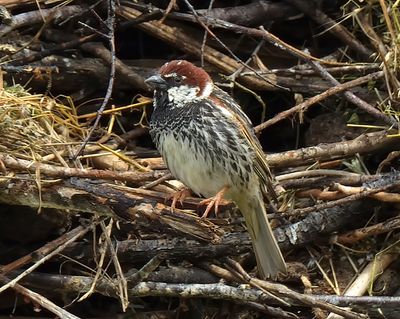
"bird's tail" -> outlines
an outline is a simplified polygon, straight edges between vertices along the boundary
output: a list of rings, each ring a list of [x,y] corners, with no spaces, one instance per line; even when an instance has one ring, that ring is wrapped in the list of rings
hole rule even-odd
[[[261,195],[251,198],[247,198],[238,202],[237,203],[245,219],[247,228],[251,236],[257,262],[259,273],[263,278],[275,277],[280,272],[286,272],[286,265],[279,247],[275,238],[267,217],[266,210],[264,204],[261,199]]]

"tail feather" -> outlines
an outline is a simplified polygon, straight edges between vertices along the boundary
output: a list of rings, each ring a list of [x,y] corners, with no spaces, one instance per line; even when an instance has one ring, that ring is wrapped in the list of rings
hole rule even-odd
[[[279,272],[286,272],[286,265],[283,257],[268,220],[264,203],[258,197],[238,202],[238,205],[245,219],[248,230],[251,236],[260,275],[264,278],[276,277]]]

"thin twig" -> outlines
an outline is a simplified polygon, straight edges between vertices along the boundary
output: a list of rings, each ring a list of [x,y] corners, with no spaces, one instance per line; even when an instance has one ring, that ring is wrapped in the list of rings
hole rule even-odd
[[[42,175],[46,175],[48,177],[58,178],[81,177],[96,179],[98,179],[128,181],[135,183],[147,181],[164,176],[164,173],[155,171],[151,172],[125,171],[120,172],[107,170],[93,169],[84,169],[65,167],[40,163],[40,171]],[[18,159],[6,154],[0,154],[0,160],[6,168],[21,171],[26,171],[34,173],[39,164],[28,160]]]
[[[299,216],[316,211],[333,207],[358,200],[369,196],[376,193],[387,190],[393,187],[400,185],[400,181],[395,181],[393,183],[372,189],[365,190],[357,194],[351,195],[337,200],[324,203],[305,208],[296,209],[289,212],[289,214],[295,216]]]
[[[383,121],[388,124],[400,130],[400,125],[398,121],[397,121],[392,117],[381,112],[371,105],[358,97],[354,93],[347,91],[343,93],[347,100],[356,105],[361,109],[370,114],[378,119]],[[318,62],[309,60],[309,62],[314,69],[319,72],[321,76],[335,86],[340,85],[340,82],[335,79],[326,69],[321,66]]]
[[[159,267],[160,263],[165,259],[165,254],[161,253],[157,255],[156,255],[139,270],[128,276],[126,276],[126,279],[131,287],[136,285],[144,280]]]
[[[128,292],[127,281],[122,270],[117,254],[117,250],[114,246],[111,240],[110,236],[113,224],[113,219],[110,219],[109,225],[106,227],[103,221],[99,223],[102,229],[105,239],[108,243],[108,246],[117,276],[117,284],[119,292],[118,295],[120,299],[123,311],[127,311],[126,310],[129,304],[129,299]]]
[[[84,230],[84,226],[79,226],[74,229],[64,234],[58,238],[46,244],[40,248],[31,253],[20,258],[4,266],[0,267],[0,274],[5,275],[10,272],[14,270],[18,269],[31,262],[34,258],[34,256],[40,256],[47,255],[57,247],[79,234]]]
[[[345,43],[362,55],[365,59],[370,59],[373,52],[366,47],[347,30],[342,24],[338,23],[332,19],[327,15],[316,7],[315,3],[310,1],[296,0],[286,0],[284,1],[292,5],[293,5],[306,14],[324,28],[330,32],[335,36],[339,38]]]
[[[0,288],[0,293],[13,286],[24,277],[30,273],[31,273],[40,266],[44,264],[47,261],[59,253],[72,243],[85,234],[90,230],[97,225],[98,222],[94,222],[89,225],[85,227],[78,233],[77,234],[66,241],[51,252],[36,262],[22,273],[18,276],[1,287]]]
[[[273,82],[269,79],[268,78],[263,76],[257,71],[248,65],[244,62],[224,43],[216,36],[214,32],[212,32],[210,28],[206,25],[192,5],[190,4],[189,0],[184,0],[184,1],[191,10],[197,21],[222,47],[239,63],[244,67],[242,68],[246,68],[254,72],[255,75],[269,84],[275,87],[277,87],[284,90],[287,90],[287,88],[282,87]]]
[[[19,284],[15,284],[13,287],[14,290],[28,299],[41,306],[57,316],[57,317],[65,319],[80,319],[80,318],[70,313],[64,309],[55,304],[51,301],[43,296],[26,288]],[[7,284],[11,282],[9,278],[1,274],[0,275],[0,282]]]
[[[201,57],[200,55],[201,61],[201,67],[204,67],[204,49],[206,44],[207,38],[208,33],[207,30],[205,30],[201,47]],[[207,26],[207,18],[208,14],[211,10],[214,4],[214,1],[216,0],[211,0],[208,7],[207,12],[205,23]]]
[[[152,296],[174,297],[185,298],[206,298],[218,300],[228,300],[236,302],[245,301],[249,301],[264,304],[276,304],[276,301],[258,289],[250,288],[244,285],[236,286],[232,286],[221,283],[211,283],[203,284],[193,283],[189,284],[179,283],[171,283],[150,281],[148,282],[141,282],[129,289],[129,298]],[[324,301],[337,306],[346,306],[377,307],[381,306],[392,307],[400,307],[400,297],[382,296],[348,296],[326,295],[315,295],[311,294],[306,296],[308,296],[315,300]],[[41,289],[46,290],[62,289],[64,292],[77,293],[85,292],[89,288],[93,278],[85,276],[46,274],[35,274],[31,275],[43,277],[40,281],[41,285]],[[110,292],[114,291],[114,283],[111,281],[100,280],[99,284],[96,288],[96,292],[106,296],[110,296]],[[305,304],[284,297],[285,300],[290,302],[293,306],[300,306]],[[25,280],[29,282],[31,274]],[[232,277],[231,280],[238,279]],[[113,294],[114,298],[118,297]]]
[[[109,0],[108,13],[108,19],[107,23],[109,30],[108,34],[108,38],[110,46],[111,55],[110,66],[110,72],[108,86],[106,94],[102,103],[98,110],[98,114],[95,121],[87,135],[78,150],[74,156],[74,160],[80,155],[87,144],[91,138],[100,121],[103,112],[110,99],[112,94],[115,77],[115,62],[116,58],[115,51],[115,36],[114,32],[115,28],[115,0]]]
[[[333,313],[341,315],[346,318],[352,319],[356,319],[367,318],[365,315],[356,313],[351,311],[344,310],[336,306],[323,301],[317,300],[309,295],[299,293],[295,291],[290,289],[283,285],[266,281],[250,276],[242,267],[238,262],[236,262],[229,258],[224,258],[227,260],[237,269],[237,273],[241,276],[242,280],[249,283],[250,285],[259,289],[270,296],[276,299],[283,301],[283,298],[287,298],[301,303],[312,307],[316,307],[322,309],[330,311]]]
[[[280,121],[289,117],[297,112],[305,112],[310,106],[319,102],[331,96],[342,92],[351,88],[373,80],[379,79],[384,75],[383,71],[378,71],[355,79],[335,86],[317,95],[312,97],[301,103],[293,107],[288,110],[281,112],[272,118],[261,124],[255,127],[256,134],[257,133],[268,127],[273,125]]]

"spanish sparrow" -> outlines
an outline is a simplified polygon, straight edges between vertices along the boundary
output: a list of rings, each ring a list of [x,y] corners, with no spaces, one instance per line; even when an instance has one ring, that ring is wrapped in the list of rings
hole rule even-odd
[[[245,219],[248,230],[251,236],[260,274],[263,277],[275,276],[278,272],[286,270],[285,263],[268,221],[262,195],[266,190],[272,194],[271,174],[262,149],[253,131],[250,121],[237,104],[229,95],[214,85],[207,72],[185,60],[176,60],[164,64],[156,74],[145,81],[154,86],[154,109],[150,123],[150,134],[171,173],[197,194],[208,198],[217,195],[217,200],[211,202],[216,205],[223,195],[237,204]]]

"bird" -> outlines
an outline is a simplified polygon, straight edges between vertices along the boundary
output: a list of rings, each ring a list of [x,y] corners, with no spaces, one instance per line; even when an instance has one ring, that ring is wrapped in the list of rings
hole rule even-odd
[[[259,274],[262,278],[276,278],[277,274],[286,272],[286,264],[268,220],[264,199],[266,192],[270,197],[274,195],[273,178],[260,144],[255,134],[250,120],[235,100],[227,93],[215,85],[209,74],[203,69],[186,60],[173,60],[161,66],[158,72],[144,81],[154,89],[153,110],[149,123],[151,137],[172,175],[183,183],[195,193],[206,198],[205,203],[208,203],[206,214],[214,205],[216,210],[223,199],[232,200],[238,207],[242,214],[254,248]]]

